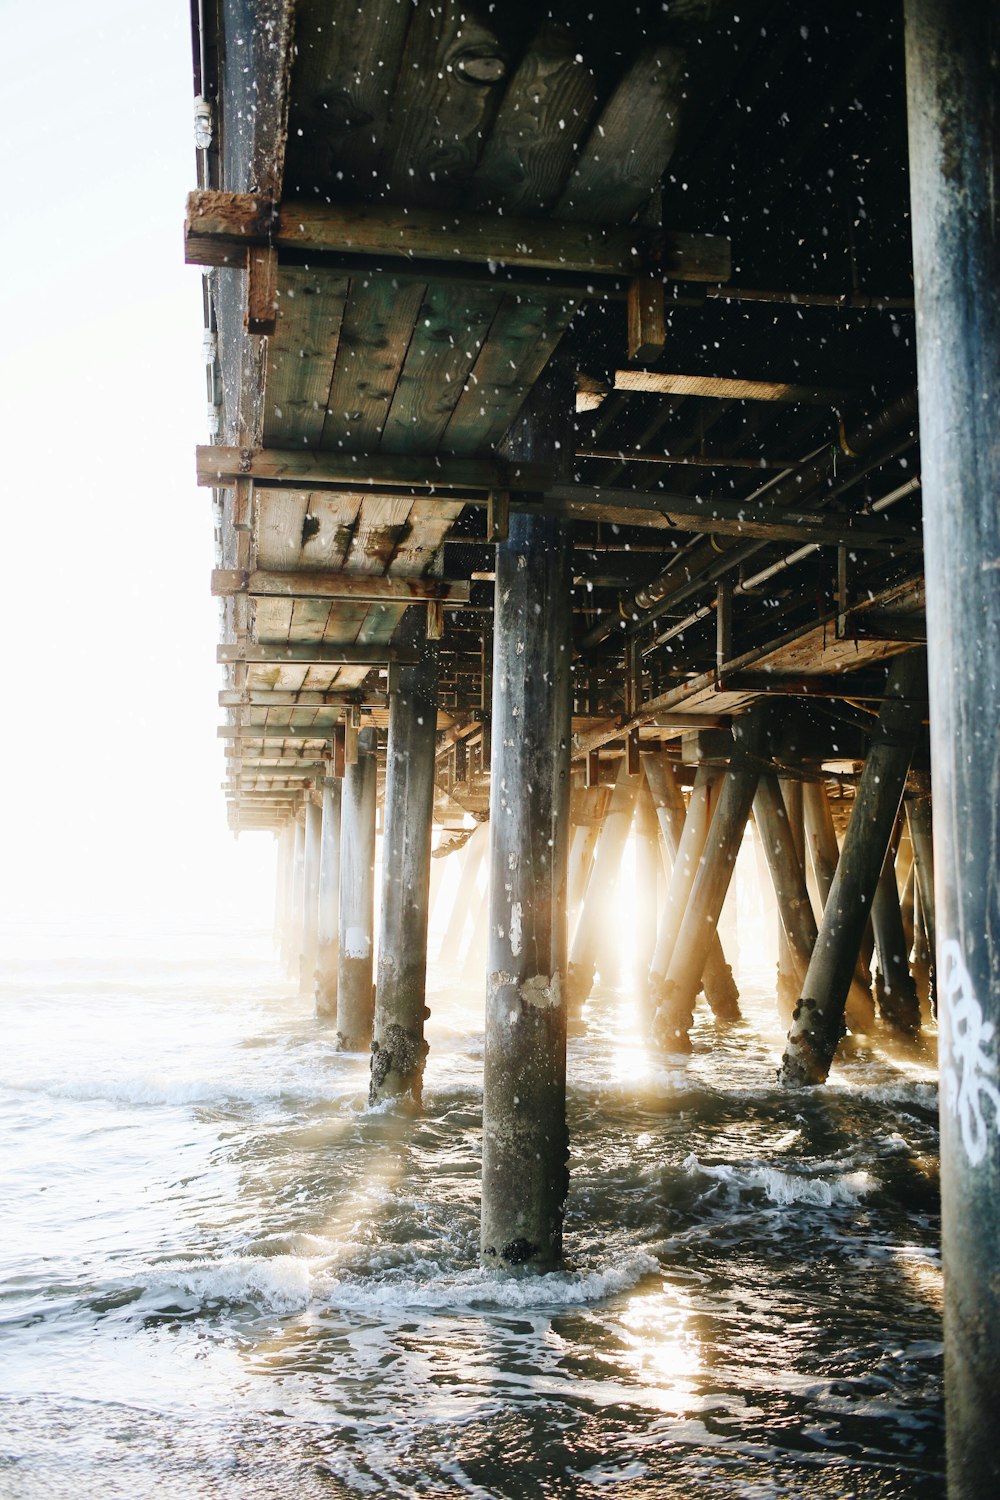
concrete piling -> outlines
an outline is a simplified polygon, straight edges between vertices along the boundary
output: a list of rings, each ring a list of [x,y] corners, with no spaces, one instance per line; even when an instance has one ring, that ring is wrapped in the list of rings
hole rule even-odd
[[[995,1436],[1000,1405],[1000,1365],[996,1353],[1000,1314],[1000,1101],[996,1036],[1000,1030],[1000,883],[997,852],[998,750],[1000,743],[1000,444],[995,398],[1000,386],[1000,238],[997,227],[996,183],[1000,181],[1000,31],[995,0],[905,0],[906,60],[916,309],[931,722],[931,762],[935,793],[935,902],[927,917],[936,926],[941,1098],[941,1174],[945,1284],[945,1395],[949,1500],[971,1500],[1000,1491],[1000,1449]]]

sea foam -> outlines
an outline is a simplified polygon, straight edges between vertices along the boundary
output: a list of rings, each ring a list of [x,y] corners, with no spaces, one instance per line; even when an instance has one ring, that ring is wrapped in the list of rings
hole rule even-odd
[[[770,1202],[783,1207],[798,1204],[821,1207],[857,1205],[876,1186],[868,1172],[858,1171],[831,1178],[805,1173],[794,1173],[770,1166],[758,1165],[743,1167],[704,1164],[692,1153],[683,1162],[684,1170],[693,1175],[698,1174],[721,1182],[733,1188],[737,1193],[762,1190]]]

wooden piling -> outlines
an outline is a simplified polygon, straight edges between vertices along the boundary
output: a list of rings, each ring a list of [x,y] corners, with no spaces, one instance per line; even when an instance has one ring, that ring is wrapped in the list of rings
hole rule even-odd
[[[924,710],[925,666],[922,652],[912,652],[893,660],[876,729],[857,791],[849,825],[803,986],[803,995],[794,1013],[778,1078],[790,1087],[824,1082],[844,1029],[844,1009],[862,940],[899,806],[915,737]]]
[[[910,1037],[920,1030],[920,1010],[916,988],[908,962],[909,946],[905,937],[895,870],[895,851],[890,844],[877,885],[872,907],[872,914],[877,960],[875,979],[875,994],[881,1019],[893,1030]]]
[[[341,841],[341,778],[327,777],[323,779],[318,936],[315,996],[317,1015],[336,1018],[339,951],[340,861]]]
[[[286,968],[296,981],[299,979],[302,929],[305,832],[305,817],[304,812],[295,820],[292,866],[291,871],[291,895],[287,944],[285,955]]]
[[[321,830],[321,810],[319,805],[311,799],[306,803],[303,866],[303,902],[299,984],[300,994],[313,993],[317,956]]]
[[[343,1050],[368,1051],[371,1045],[374,1013],[373,980],[373,937],[376,787],[376,730],[364,727],[358,735],[356,763],[346,765],[341,797],[341,836],[339,942],[337,1009],[337,1044]]]
[[[932,807],[929,783],[926,777],[910,777],[910,788],[904,800],[907,827],[912,845],[916,885],[919,891],[920,909],[927,940],[930,969],[930,984],[932,996],[934,992],[934,967],[937,948],[936,935],[936,913],[932,827]]]
[[[701,765],[696,772],[676,850],[670,882],[667,887],[657,934],[657,941],[650,972],[650,999],[655,1008],[661,1001],[663,984],[683,921],[691,890],[698,870],[710,824],[712,783],[717,779],[717,772]]]
[[[634,819],[635,835],[635,938],[633,956],[633,986],[641,1002],[646,1003],[649,971],[656,942],[658,905],[657,899],[660,867],[659,830],[656,809],[648,783],[641,777]]]
[[[507,538],[496,546],[490,831],[491,882],[484,1069],[481,1255],[485,1266],[527,1265],[548,1270],[561,1262],[563,1209],[568,1185],[568,1136],[565,1107],[566,1033],[566,899],[569,822],[572,633],[570,528],[556,518],[511,514]],[[537,459],[568,451],[573,389],[570,370],[558,367],[533,393],[515,427],[513,456]]]
[[[791,1022],[792,1011],[811,957],[817,934],[817,926],[806,886],[800,852],[783,787],[772,773],[761,774],[753,804],[754,818],[768,866],[778,911],[780,932],[785,940],[779,958],[779,979],[783,959],[788,983],[796,992],[789,1005],[779,981],[778,992],[779,1011],[786,1026]],[[788,1003],[787,1018],[783,1008]],[[792,799],[793,815],[796,799]]]
[[[437,718],[438,648],[425,640],[419,663],[400,667],[391,695],[385,784],[379,954],[369,1102],[407,1093],[419,1102],[426,1048],[424,1022],[429,1013],[425,997]],[[395,636],[405,646],[417,644],[423,634],[422,617],[412,609]]]
[[[776,985],[776,994],[779,1013],[786,1028],[790,1023],[796,1000],[801,992],[800,985],[805,971],[801,963],[799,953],[793,951],[781,913],[779,897],[778,947]],[[805,874],[803,811],[803,790],[801,781],[785,777],[778,779],[786,814],[788,831],[801,873]]]
[[[295,836],[295,825],[290,820],[282,827],[278,842],[278,882],[275,938],[278,951],[286,963],[290,942],[290,931],[292,915]]]
[[[687,812],[681,789],[677,782],[674,769],[664,755],[654,754],[643,755],[643,766],[659,824],[663,842],[670,859],[670,880],[678,858]],[[726,958],[717,930],[711,940],[702,977],[702,983],[706,1001],[718,1020],[729,1022],[740,1020],[739,995],[732,969]]]
[[[821,910],[825,912],[840,855],[826,784],[822,782],[804,783],[803,801],[805,841],[821,903]],[[849,1030],[863,1034],[871,1032],[875,1022],[875,1009],[867,960],[859,946],[845,1008],[845,1020]],[[790,1016],[785,1029],[792,1023]]]
[[[597,970],[602,936],[606,936],[606,910],[609,896],[616,883],[633,818],[640,778],[629,773],[627,759],[623,755],[618,775],[599,837],[590,878],[573,939],[568,972],[568,994],[570,1005],[576,1009],[585,1002],[590,993]]]
[[[1000,869],[997,850],[998,748],[1000,744],[1000,436],[995,397],[1000,388],[1000,235],[997,228],[996,184],[1000,181],[1000,30],[995,0],[906,0],[906,49],[927,603],[932,768],[935,788],[937,987],[941,1076],[941,1179],[945,1284],[945,1412],[949,1500],[968,1500],[1000,1492],[1000,1448],[995,1437],[1000,1388],[997,1336],[1000,1322],[1000,1098],[996,1037],[1000,1031]]]
[[[733,751],[712,816],[704,851],[689,895],[680,931],[664,978],[654,1025],[658,1040],[669,1051],[690,1049],[688,1034],[693,1017],[695,1001],[705,962],[723,905],[757,785],[765,729],[764,708],[757,705],[733,724]]]

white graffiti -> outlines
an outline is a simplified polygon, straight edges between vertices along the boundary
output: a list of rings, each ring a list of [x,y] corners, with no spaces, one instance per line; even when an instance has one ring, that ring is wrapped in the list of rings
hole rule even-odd
[[[1000,1133],[1000,1091],[993,1080],[997,1079],[997,1063],[992,1045],[996,1028],[992,1022],[985,1021],[958,943],[949,938],[941,944],[939,986],[942,1033],[942,1076],[947,1107],[959,1123],[963,1144],[970,1164],[979,1165],[986,1156],[990,1122],[984,1114],[984,1102],[990,1107],[993,1130]]]

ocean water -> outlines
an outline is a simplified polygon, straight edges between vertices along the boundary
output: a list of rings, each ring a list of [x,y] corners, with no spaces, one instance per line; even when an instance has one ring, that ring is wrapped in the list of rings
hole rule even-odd
[[[702,1015],[690,1059],[649,1058],[640,1041],[629,983],[597,992],[569,1043],[572,1186],[566,1220],[567,1269],[549,1276],[487,1274],[477,1267],[482,1042],[480,986],[434,968],[424,1111],[366,1107],[367,1058],[339,1055],[260,935],[230,931],[4,933],[0,1067],[3,1229],[0,1251],[0,1495],[6,1500],[180,1500],[358,1496],[593,1497],[938,1497],[943,1491],[935,1070],[931,1045],[891,1055],[857,1045],[824,1090],[787,1094],[773,1084],[780,1047],[767,965],[743,965],[744,1023],[720,1032]]]

